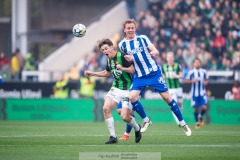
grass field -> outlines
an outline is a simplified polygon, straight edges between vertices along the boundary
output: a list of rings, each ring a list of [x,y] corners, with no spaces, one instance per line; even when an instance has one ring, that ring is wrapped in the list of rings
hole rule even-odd
[[[48,159],[65,160],[79,160],[79,152],[161,152],[161,159],[164,160],[172,159],[193,160],[200,160],[213,159],[223,160],[230,159],[235,160],[240,159],[240,125],[231,126],[225,125],[207,125],[198,130],[194,129],[194,125],[189,125],[192,129],[192,137],[186,137],[183,132],[182,129],[173,124],[164,124],[154,123],[143,136],[141,141],[138,145],[134,141],[134,133],[131,133],[131,141],[121,141],[117,144],[111,145],[105,145],[104,143],[108,138],[108,131],[104,123],[55,122],[30,122],[2,121],[0,124],[0,160],[44,160]],[[124,123],[117,122],[115,126],[119,138],[125,129]]]

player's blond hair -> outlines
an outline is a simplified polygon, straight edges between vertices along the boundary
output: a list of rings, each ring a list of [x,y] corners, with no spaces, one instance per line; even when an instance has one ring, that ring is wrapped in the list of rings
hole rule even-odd
[[[130,24],[133,23],[136,27],[136,21],[133,19],[127,19],[123,24],[123,28],[125,28],[126,24]]]

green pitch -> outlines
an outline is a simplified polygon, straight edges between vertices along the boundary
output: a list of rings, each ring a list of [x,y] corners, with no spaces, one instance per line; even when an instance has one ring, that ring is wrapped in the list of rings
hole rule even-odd
[[[57,160],[79,160],[79,152],[161,152],[161,159],[164,160],[173,159],[192,160],[215,159],[222,160],[231,159],[233,160],[240,159],[240,126],[220,125],[207,125],[197,130],[191,124],[192,132],[192,137],[186,137],[183,132],[182,129],[173,124],[164,124],[154,123],[143,136],[141,141],[138,145],[134,141],[134,135],[132,131],[130,141],[121,141],[117,144],[111,145],[105,145],[104,143],[108,138],[108,131],[105,123],[54,122],[18,122],[12,121],[2,122],[0,124],[0,159],[3,160]],[[125,128],[124,123],[117,122],[115,126],[118,137],[124,132]]]

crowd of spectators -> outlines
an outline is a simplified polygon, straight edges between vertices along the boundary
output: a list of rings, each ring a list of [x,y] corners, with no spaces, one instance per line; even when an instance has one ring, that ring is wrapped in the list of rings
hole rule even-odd
[[[192,68],[192,60],[197,57],[201,59],[204,68],[211,70],[240,70],[240,1],[228,0],[229,1],[219,0],[201,0],[197,1],[191,0],[169,0],[167,1],[159,1],[150,4],[148,10],[140,12],[137,18],[138,24],[138,32],[148,35],[161,53],[158,62],[161,64],[165,62],[166,52],[171,51],[175,52],[176,59],[181,65],[187,68]]]
[[[166,62],[166,53],[172,51],[175,55],[175,60],[181,64],[184,73],[186,74],[188,70],[192,68],[193,59],[197,57],[201,59],[203,67],[209,70],[240,70],[240,1],[236,0],[201,0],[197,1],[193,0],[155,0],[151,1],[149,0],[148,10],[139,12],[136,17],[137,25],[137,33],[147,35],[152,41],[160,52],[160,56],[155,59],[161,65]],[[85,66],[94,69],[100,70],[105,69],[106,61],[106,57],[95,48],[93,55]]]
[[[21,75],[22,71],[26,70],[29,71],[33,71],[37,70],[37,65],[38,65],[34,55],[33,56],[33,52],[30,52],[26,54],[26,57],[25,57],[21,54],[19,49],[16,49],[12,54],[7,56],[7,54],[3,52],[0,52],[0,74],[4,80],[9,81],[17,81],[21,80]],[[31,78],[28,80],[32,80]]]

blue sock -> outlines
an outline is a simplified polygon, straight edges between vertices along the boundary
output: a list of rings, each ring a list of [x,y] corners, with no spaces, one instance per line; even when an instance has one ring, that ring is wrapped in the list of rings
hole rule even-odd
[[[206,110],[201,110],[201,117],[205,114]]]
[[[179,107],[176,101],[174,99],[168,104],[170,107],[170,108],[176,116],[178,118],[179,122],[183,120],[183,118]]]
[[[194,115],[195,121],[198,125],[198,112],[194,112]]]
[[[130,134],[129,133],[131,132],[132,128],[129,124],[126,124],[126,133]],[[135,117],[133,114],[132,117]]]
[[[138,99],[137,101],[132,103],[133,109],[135,111],[140,115],[142,119],[146,118],[147,117],[143,107],[141,103],[140,103]]]

